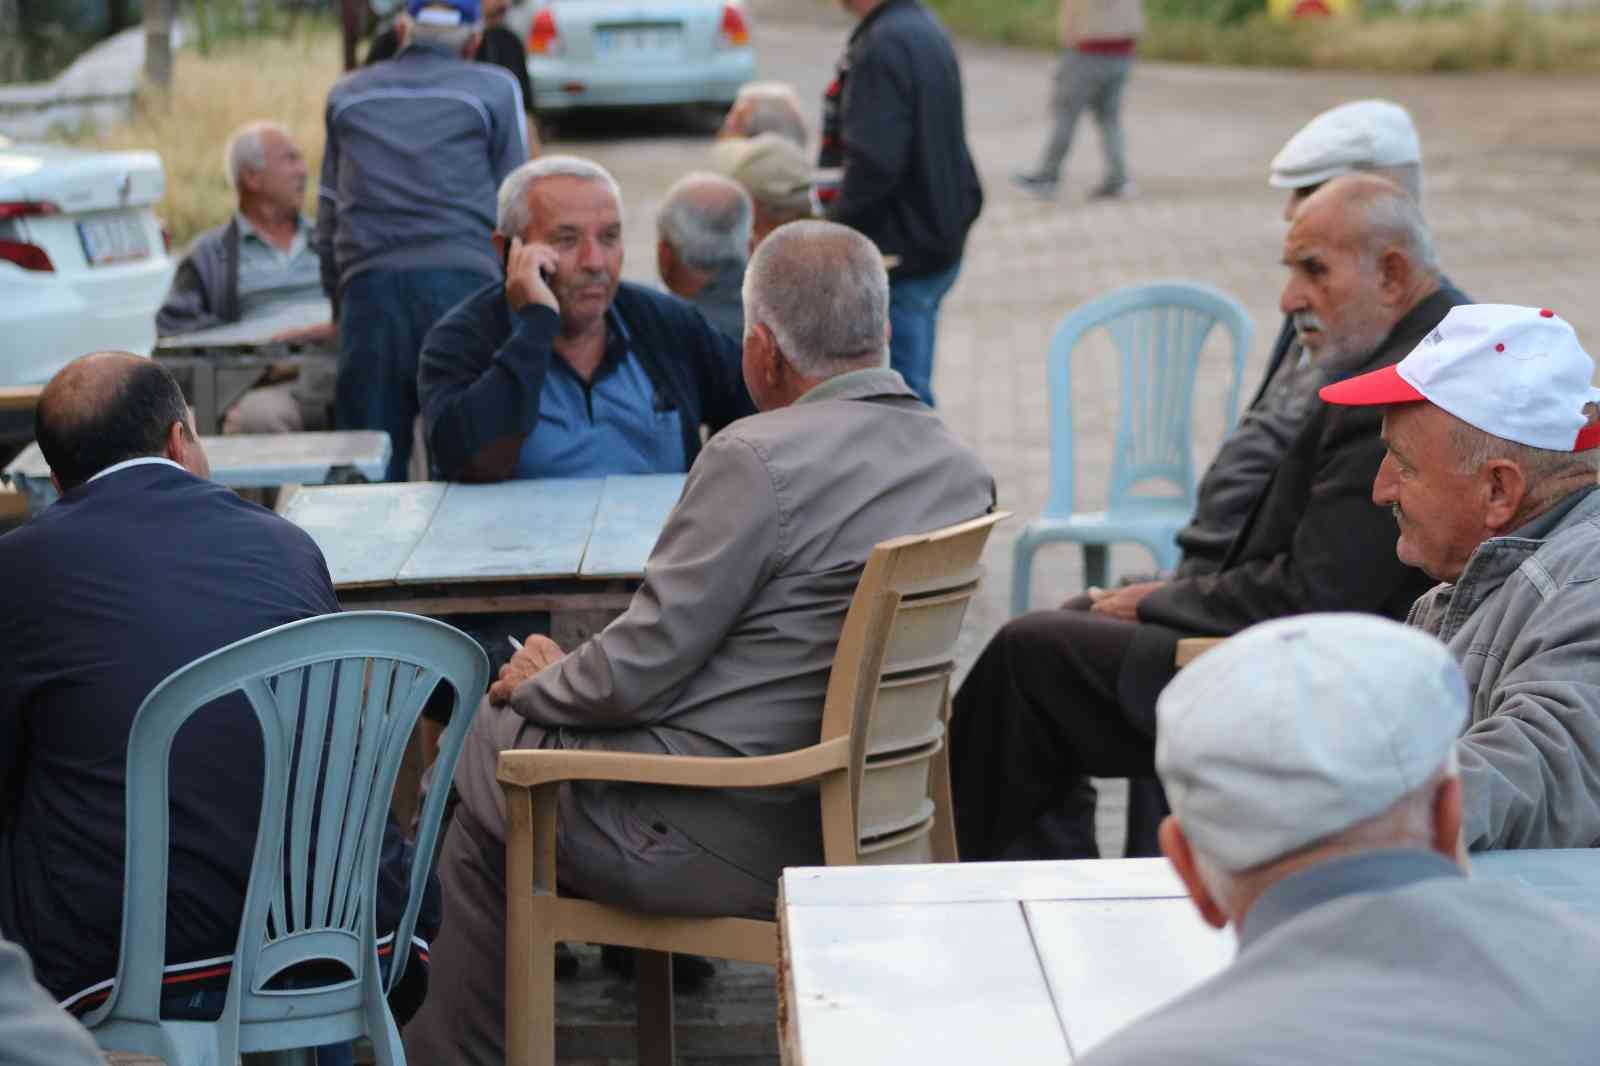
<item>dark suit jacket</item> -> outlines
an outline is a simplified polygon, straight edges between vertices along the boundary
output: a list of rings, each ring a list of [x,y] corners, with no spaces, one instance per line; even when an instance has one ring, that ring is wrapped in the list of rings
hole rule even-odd
[[[149,691],[174,670],[219,647],[284,623],[339,610],[320,549],[304,531],[228,490],[167,464],[131,467],[70,490],[31,523],[0,539],[0,567],[8,594],[0,618],[0,895],[0,929],[30,951],[41,983],[59,998],[114,974],[121,921],[126,746],[134,714]],[[260,732],[253,714],[238,696],[202,711],[178,734],[171,766],[168,962],[189,961],[232,954],[255,840],[262,776]]]
[[[1155,698],[1172,675],[1176,641],[1184,635],[1227,636],[1266,619],[1317,611],[1364,611],[1403,620],[1413,601],[1434,583],[1426,575],[1399,562],[1394,550],[1398,532],[1390,512],[1371,503],[1372,485],[1386,449],[1379,436],[1384,408],[1331,406],[1320,402],[1273,474],[1216,573],[1172,580],[1140,602],[1137,634],[1122,667],[1119,690],[1125,706],[1139,716],[1152,716]],[[1428,297],[1398,323],[1368,361],[1347,371],[1349,377],[1398,362],[1462,299],[1451,289]]]

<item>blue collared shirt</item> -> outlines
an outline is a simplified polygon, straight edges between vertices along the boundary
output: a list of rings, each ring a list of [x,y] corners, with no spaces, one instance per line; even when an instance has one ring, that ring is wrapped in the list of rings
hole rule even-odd
[[[681,473],[687,469],[681,421],[675,406],[658,390],[633,350],[631,335],[614,306],[608,310],[606,352],[591,381],[585,382],[560,355],[553,355],[540,397],[538,426],[524,439],[514,477],[520,478],[551,477],[588,477],[621,474]]]

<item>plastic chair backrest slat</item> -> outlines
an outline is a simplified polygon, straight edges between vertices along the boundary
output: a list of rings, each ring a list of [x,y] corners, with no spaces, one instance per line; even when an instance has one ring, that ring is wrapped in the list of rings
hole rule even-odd
[[[1193,396],[1200,354],[1213,327],[1220,323],[1231,337],[1231,375],[1224,397],[1224,424],[1231,427],[1236,417],[1240,387],[1253,326],[1243,308],[1229,296],[1207,285],[1172,280],[1131,287],[1101,297],[1067,314],[1058,325],[1050,346],[1048,372],[1050,397],[1051,487],[1044,514],[1064,518],[1077,510],[1071,362],[1073,351],[1088,334],[1104,328],[1120,355],[1120,409],[1107,496],[1107,511],[1115,511],[1142,493],[1132,491],[1144,482],[1166,481],[1192,506],[1195,481],[1191,449]]]
[[[157,1026],[165,950],[169,767],[173,737],[193,714],[230,692],[242,692],[259,721],[263,740],[263,794],[254,855],[224,1009],[214,1028],[224,1062],[237,1050],[304,1047],[330,1042],[332,1033],[374,1033],[375,1018],[388,1018],[378,974],[374,894],[388,801],[415,722],[435,685],[443,680],[455,696],[453,715],[434,771],[448,782],[487,679],[487,659],[474,641],[441,622],[382,612],[354,612],[294,622],[225,647],[173,673],[148,695],[135,718],[129,741],[123,931],[117,976],[107,1002],[84,1019],[88,1027]],[[395,933],[389,984],[403,972],[448,788],[432,790],[421,816],[407,904]],[[350,978],[314,988],[268,990],[264,986],[282,970],[319,957],[337,960],[350,969]]]

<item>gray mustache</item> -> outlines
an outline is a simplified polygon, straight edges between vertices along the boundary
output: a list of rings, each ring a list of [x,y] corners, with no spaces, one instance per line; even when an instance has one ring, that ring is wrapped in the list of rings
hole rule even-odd
[[[1300,311],[1292,313],[1292,321],[1297,332],[1302,333],[1308,330],[1314,330],[1326,333],[1324,325],[1315,313],[1307,311]]]

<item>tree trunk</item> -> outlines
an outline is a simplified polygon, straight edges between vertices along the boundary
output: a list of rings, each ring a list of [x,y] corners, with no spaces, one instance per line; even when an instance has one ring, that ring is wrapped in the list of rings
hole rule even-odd
[[[143,23],[145,31],[145,77],[147,82],[162,89],[170,89],[172,80],[173,58],[171,44],[171,32],[172,12],[175,0],[143,0]]]
[[[357,66],[357,47],[363,22],[364,6],[363,0],[341,0],[340,6],[344,69],[349,72]]]

